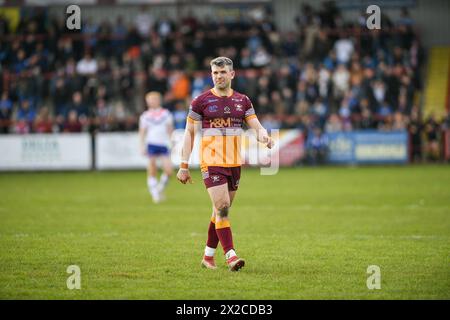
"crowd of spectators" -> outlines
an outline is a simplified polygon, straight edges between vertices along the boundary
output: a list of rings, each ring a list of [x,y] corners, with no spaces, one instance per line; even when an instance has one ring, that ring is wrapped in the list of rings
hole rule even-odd
[[[269,129],[282,128],[298,128],[311,137],[329,132],[363,129],[390,130],[410,130],[417,157],[421,158],[425,138],[430,155],[435,156],[436,150],[429,141],[438,141],[441,124],[433,116],[423,120],[419,97],[423,88],[423,69],[425,54],[413,20],[404,9],[400,19],[393,21],[384,15],[381,30],[367,30],[365,12],[354,22],[344,21],[339,11],[332,7],[315,10],[304,4],[295,21],[296,29],[290,32],[279,32],[273,20],[271,12],[266,10],[258,14],[243,16],[238,21],[228,22],[217,19],[200,20],[190,16],[174,21],[165,16],[154,17],[150,10],[142,9],[133,24],[126,24],[120,16],[115,23],[84,18],[81,31],[71,31],[66,28],[64,20],[51,17],[45,9],[33,10],[32,14],[24,15],[15,31],[10,30],[6,17],[0,17],[0,86],[3,90],[0,102],[0,133],[128,131],[137,130],[139,114],[145,109],[143,95],[149,90],[162,92],[164,99],[164,106],[173,111],[176,128],[183,128],[190,100],[201,92],[211,87],[209,61],[216,56],[228,56],[235,62],[236,75],[233,88],[250,96],[263,125]]]

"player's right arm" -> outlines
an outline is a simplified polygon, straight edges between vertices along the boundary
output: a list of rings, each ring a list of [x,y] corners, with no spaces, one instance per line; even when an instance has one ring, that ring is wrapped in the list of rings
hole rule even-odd
[[[190,156],[192,152],[194,142],[195,130],[195,122],[188,119],[186,125],[183,141],[183,144],[181,154],[181,161],[179,170],[177,174],[177,178],[181,183],[186,184],[187,182],[192,183],[192,181],[189,170],[188,165]]]
[[[201,123],[203,118],[202,103],[201,98],[197,97],[192,102],[190,106],[188,116],[187,116],[185,132],[183,140],[183,145],[181,155],[181,159],[180,168],[177,175],[178,180],[185,185],[188,182],[192,183],[192,181],[189,170],[188,165],[190,156],[192,152],[194,141],[195,134],[197,126],[201,127]]]

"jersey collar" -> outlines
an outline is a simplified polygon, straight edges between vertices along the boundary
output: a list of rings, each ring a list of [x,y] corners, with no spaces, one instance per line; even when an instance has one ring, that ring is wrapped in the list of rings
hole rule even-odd
[[[210,91],[213,95],[218,97],[220,98],[224,97],[219,95],[215,92],[214,88],[213,88],[211,89],[210,90]],[[232,88],[231,91],[230,95],[226,96],[228,97],[230,97],[234,94],[234,90]]]

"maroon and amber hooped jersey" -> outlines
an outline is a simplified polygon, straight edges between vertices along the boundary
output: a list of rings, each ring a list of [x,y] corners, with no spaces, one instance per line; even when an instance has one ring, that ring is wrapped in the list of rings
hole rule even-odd
[[[203,93],[194,99],[191,104],[187,120],[192,122],[196,121],[200,121],[202,125],[200,155],[202,169],[206,166],[235,167],[241,165],[241,158],[240,151],[242,130],[244,122],[256,116],[253,106],[249,98],[245,95],[237,92],[233,90],[230,96],[223,97],[219,96],[212,89]]]

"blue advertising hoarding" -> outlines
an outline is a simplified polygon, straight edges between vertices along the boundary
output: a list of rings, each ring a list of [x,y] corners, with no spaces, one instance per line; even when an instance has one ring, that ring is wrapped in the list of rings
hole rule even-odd
[[[355,164],[384,163],[407,163],[408,159],[408,135],[406,131],[383,132],[377,131],[354,131],[352,132],[346,132],[328,133],[329,149],[329,162],[334,163],[350,163]]]

